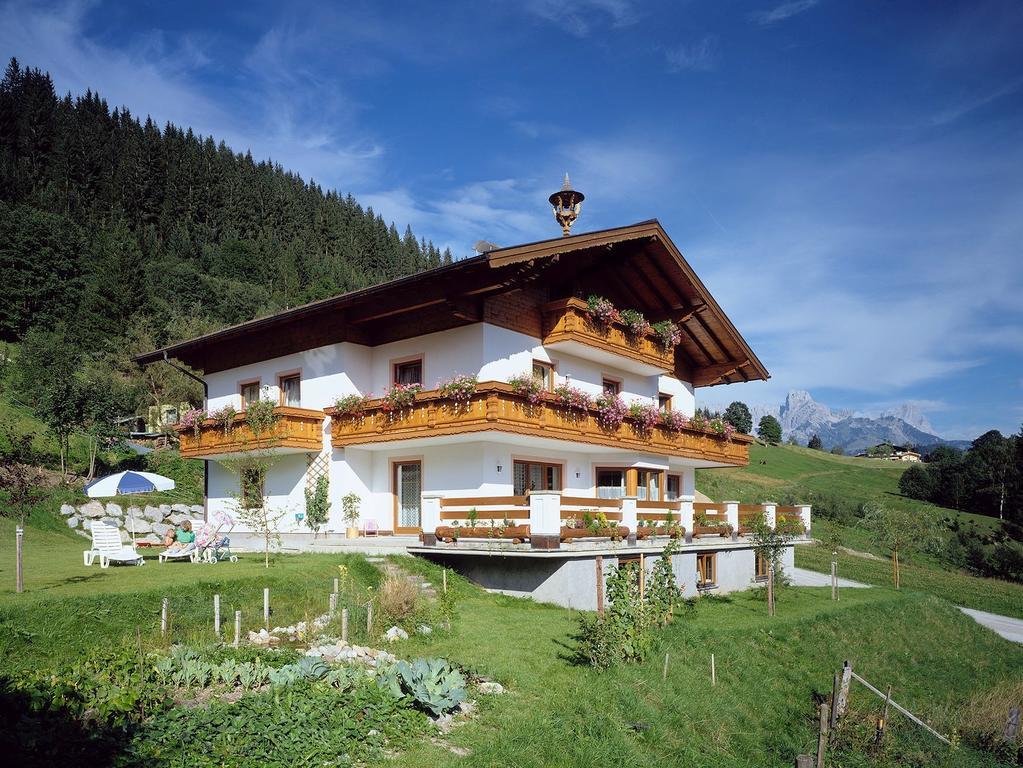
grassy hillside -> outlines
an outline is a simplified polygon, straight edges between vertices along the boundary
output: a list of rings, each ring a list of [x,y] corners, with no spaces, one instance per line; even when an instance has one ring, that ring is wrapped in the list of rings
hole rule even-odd
[[[880,754],[867,747],[879,704],[860,687],[852,690],[850,722],[832,755],[833,764],[854,768],[878,765],[1006,766],[970,746],[985,703],[1007,685],[1023,685],[1023,649],[999,639],[937,598],[882,589],[850,591],[833,604],[824,589],[782,590],[778,618],[768,619],[761,596],[751,593],[699,600],[662,633],[658,650],[647,662],[602,673],[573,663],[577,612],[484,593],[456,576],[448,578],[459,599],[453,627],[388,647],[401,657],[442,656],[499,681],[510,691],[502,697],[480,697],[477,716],[442,739],[425,739],[378,764],[409,767],[518,765],[525,766],[791,766],[795,753],[812,751],[816,738],[814,695],[829,692],[832,672],[848,657],[868,680],[893,685],[896,699],[944,732],[959,731],[967,745],[953,753],[903,720],[893,719],[890,743]],[[348,565],[356,591],[368,596],[380,574],[360,556],[312,555],[281,556],[268,571],[253,557],[214,566],[177,563],[101,570],[81,566],[81,544],[60,531],[32,528],[27,555],[27,594],[11,594],[11,550],[0,547],[0,675],[62,668],[89,654],[137,644],[137,630],[147,648],[165,647],[171,642],[209,642],[211,594],[221,593],[226,611],[242,609],[246,629],[257,623],[263,586],[271,588],[275,625],[288,623],[324,611],[330,579],[341,561]],[[160,598],[171,599],[171,638],[158,636]],[[439,570],[427,562],[403,559],[402,564],[439,584]],[[291,698],[272,691],[252,696],[277,696],[287,721]],[[709,684],[709,654],[715,653],[718,684]],[[295,716],[288,727],[305,734],[302,716]],[[663,675],[665,652],[669,657],[667,676]]]
[[[766,446],[754,444],[750,447],[750,465],[740,468],[697,470],[696,488],[714,500],[736,500],[752,503],[767,501],[788,502],[812,500],[814,494],[843,498],[860,502],[875,502],[947,517],[958,515],[964,523],[974,523],[980,528],[995,529],[998,521],[989,517],[950,510],[925,502],[907,498],[899,493],[898,482],[908,465],[880,459],[863,459],[837,455],[796,446]]]

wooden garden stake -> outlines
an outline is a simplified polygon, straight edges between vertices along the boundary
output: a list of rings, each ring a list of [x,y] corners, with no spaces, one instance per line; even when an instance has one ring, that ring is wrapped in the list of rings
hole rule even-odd
[[[241,610],[235,610],[234,637],[234,647],[238,648],[240,644],[241,626]]]
[[[768,601],[768,610],[769,616],[775,616],[774,595],[774,572],[773,563],[769,563],[768,568],[768,579],[767,583]]]
[[[603,618],[604,612],[604,589],[603,566],[603,558],[600,554],[595,557],[596,579],[596,588],[597,608],[598,614]]]
[[[339,577],[334,577],[333,582],[333,593],[336,594],[339,592]]]
[[[827,704],[822,702],[820,705],[819,732],[818,744],[816,762],[816,768],[824,768],[824,762],[827,740],[828,731],[829,709]]]
[[[348,643],[348,638],[349,612],[347,608],[343,608],[341,612],[341,639],[343,643]]]
[[[668,671],[669,661],[669,655],[666,651],[664,662],[662,673],[662,680],[666,680],[667,675]]]
[[[267,586],[263,591],[263,614],[265,627],[269,632],[270,602],[270,591]]]
[[[808,755],[803,754],[796,757],[795,768],[813,768],[813,759]]]
[[[830,703],[830,716],[829,729],[833,738],[835,730],[837,726],[837,715],[838,709],[836,705],[839,696],[840,686],[840,675],[836,672],[833,678],[833,688]]]
[[[337,600],[338,594],[335,592],[330,594],[329,599],[329,614],[332,618],[335,615],[337,606]]]
[[[163,598],[161,608],[161,636],[165,636],[167,634],[168,624],[168,616],[169,610],[168,608],[169,602],[168,598]]]
[[[878,721],[875,739],[875,743],[879,746],[883,743],[888,716],[889,707],[891,702],[891,696],[892,686],[889,684],[881,716]]]
[[[221,633],[221,614],[220,595],[215,593],[214,598],[214,629],[216,637],[220,637]]]
[[[711,670],[712,686],[716,686],[716,672],[715,657],[713,653],[711,655]]]
[[[831,563],[831,576],[832,598],[833,601],[838,601],[837,568],[837,561],[833,559]],[[834,555],[838,553],[833,553]]]
[[[447,569],[445,568],[442,572],[443,591],[446,595],[447,591]]]
[[[21,594],[24,590],[23,575],[23,548],[24,528],[19,524],[16,528],[16,592]]]
[[[373,606],[372,601],[367,603],[367,634],[372,636],[372,628],[373,610]]]

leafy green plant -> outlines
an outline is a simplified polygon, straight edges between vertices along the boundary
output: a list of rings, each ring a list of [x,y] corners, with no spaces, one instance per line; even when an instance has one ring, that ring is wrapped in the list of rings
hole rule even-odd
[[[275,403],[268,399],[260,399],[247,404],[245,411],[245,420],[254,435],[258,438],[271,433],[278,420],[278,416],[275,412]]]
[[[474,528],[476,527],[478,520],[478,514],[477,509],[474,507],[469,510],[467,514],[467,519],[469,527]]]
[[[416,659],[412,664],[400,660],[385,677],[383,686],[393,694],[397,691],[409,696],[416,705],[438,716],[454,709],[467,698],[465,678],[446,661],[440,658]]]
[[[333,406],[335,417],[353,417],[363,413],[370,398],[368,396],[359,394],[350,394],[336,399]]]
[[[598,669],[608,669],[621,663],[640,661],[645,658],[652,646],[653,638],[649,608],[640,596],[638,568],[634,563],[611,568],[606,580],[607,605],[603,615],[581,615],[577,649],[579,657]]]
[[[341,500],[342,506],[342,518],[347,528],[356,527],[359,521],[361,498],[356,492],[349,492],[343,496]]]
[[[306,525],[314,532],[314,536],[318,534],[319,528],[327,522],[330,504],[329,497],[329,479],[325,473],[316,478],[313,488],[305,490],[306,511],[305,520]]]
[[[210,418],[222,429],[224,435],[227,436],[232,426],[237,413],[235,409],[232,405],[225,405],[225,406],[209,414]]]

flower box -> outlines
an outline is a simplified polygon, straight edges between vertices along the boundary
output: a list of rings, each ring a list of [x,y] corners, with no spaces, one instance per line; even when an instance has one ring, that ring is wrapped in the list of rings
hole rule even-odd
[[[615,541],[624,540],[629,536],[629,529],[624,526],[615,526],[617,527],[601,528],[594,529],[589,527],[572,528],[563,526],[560,530],[560,539],[563,541],[571,539],[594,538],[609,538]]]
[[[719,536],[723,538],[729,537],[732,533],[732,529],[731,525],[694,525],[693,536]]]
[[[686,532],[683,527],[677,526],[671,529],[669,533],[664,527],[642,526],[637,526],[637,540],[643,540],[652,538],[656,536],[670,536],[671,538],[680,539],[684,538]]]
[[[527,523],[518,525],[498,526],[478,526],[474,527],[462,526],[438,526],[435,532],[438,539],[445,542],[454,543],[461,539],[489,539],[510,540],[514,545],[530,538],[530,527]]]

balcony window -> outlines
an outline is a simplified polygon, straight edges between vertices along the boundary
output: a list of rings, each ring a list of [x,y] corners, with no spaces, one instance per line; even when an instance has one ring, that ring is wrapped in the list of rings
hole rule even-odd
[[[289,375],[280,378],[279,383],[281,398],[280,397],[281,405],[291,407],[300,407],[301,399],[301,380],[299,375]]]
[[[541,380],[546,391],[553,391],[555,378],[554,370],[554,366],[549,363],[538,361],[533,361],[532,368],[532,376]]]
[[[513,494],[517,496],[525,495],[529,491],[562,491],[561,479],[562,475],[562,466],[555,464],[533,462],[515,461],[513,465]]]
[[[260,380],[244,383],[240,385],[241,408],[244,411],[250,403],[257,402],[260,398]]]
[[[597,483],[597,497],[604,499],[612,499],[623,498],[626,494],[626,471],[623,469],[598,469],[596,477]]]
[[[716,553],[697,553],[697,588],[704,589],[716,586]]]
[[[423,362],[421,358],[416,360],[399,363],[394,364],[394,383],[404,385],[422,385],[423,381]]]
[[[670,411],[672,407],[672,396],[668,394],[663,393],[659,393],[658,398],[658,406],[660,410]]]
[[[613,395],[619,395],[621,392],[621,382],[617,380],[605,377],[602,381],[602,387],[605,393]]]

